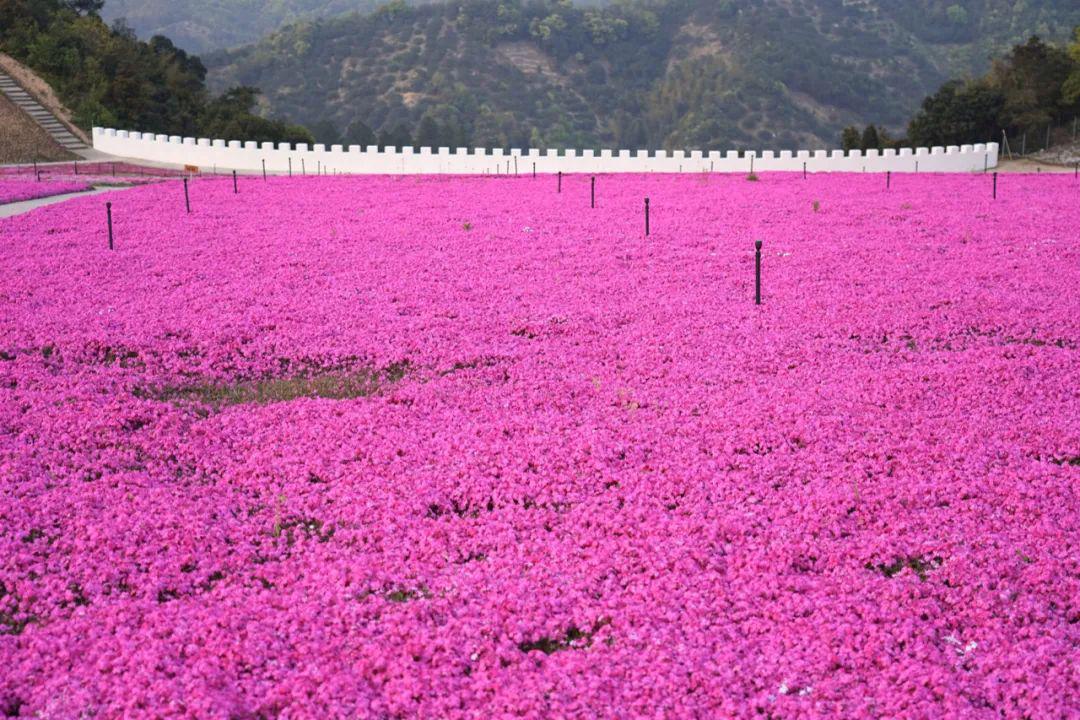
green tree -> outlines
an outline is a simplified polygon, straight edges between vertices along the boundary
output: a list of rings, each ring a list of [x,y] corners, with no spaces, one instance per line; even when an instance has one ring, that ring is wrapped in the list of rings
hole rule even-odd
[[[886,148],[898,149],[904,145],[904,141],[892,138],[889,132],[883,127],[877,127],[878,139],[878,145],[879,149],[888,149]]]
[[[877,129],[872,123],[865,128],[860,140],[860,149],[864,152],[871,149],[880,149],[881,143]]]
[[[1061,119],[1069,112],[1068,103],[1062,91],[1075,68],[1072,58],[1066,50],[1046,43],[1037,37],[1032,37],[1026,43],[1014,46],[1006,56],[994,62],[989,81],[1005,98],[1000,118],[1003,125],[1018,129],[1035,128]]]
[[[399,123],[390,129],[384,129],[379,132],[377,140],[377,144],[381,149],[394,148],[402,148],[413,145],[412,136],[408,126],[403,123]]]
[[[842,131],[841,138],[841,147],[846,152],[859,148],[861,140],[858,128],[854,126],[848,126]]]
[[[315,139],[307,129],[278,120],[271,120],[254,115],[250,112],[256,102],[258,90],[254,88],[241,86],[230,89],[208,104],[201,118],[201,131],[212,137],[229,140],[238,140],[266,142],[314,143]]]
[[[342,139],[339,131],[332,121],[325,118],[315,123],[310,125],[309,129],[316,142],[329,146],[336,144],[340,144]]]
[[[996,136],[1000,130],[999,118],[1005,106],[1005,97],[1001,92],[984,81],[968,83],[957,79],[944,84],[936,93],[925,99],[920,110],[908,125],[908,138],[913,145],[924,146],[960,144],[985,141]]]
[[[104,0],[69,0],[64,4],[72,10],[77,13],[84,15],[96,14],[100,12],[104,5]]]
[[[360,120],[356,120],[349,125],[343,138],[345,142],[351,145],[357,145],[363,148],[376,144],[377,139],[375,133],[367,124]]]
[[[966,25],[968,21],[968,12],[962,5],[951,5],[946,8],[946,16],[949,22],[955,25]]]
[[[440,103],[429,107],[424,115],[434,122],[438,129],[437,137],[428,139],[437,144],[431,146],[444,146],[452,148],[467,146],[471,139],[470,129],[463,118],[463,111],[472,100],[458,104]],[[417,143],[422,145],[427,144],[418,137]],[[420,124],[424,124],[423,118]]]
[[[97,0],[0,0],[0,47],[45,78],[72,112],[75,123],[87,130],[91,125],[106,125],[149,132],[180,135],[205,135],[244,140],[291,141],[311,137],[304,128],[254,115],[256,91],[246,87],[214,99],[205,87],[206,69],[197,57],[189,55],[163,36],[154,36],[147,42],[139,42],[130,26],[120,20],[110,27],[97,15],[102,3]]]
[[[419,124],[416,135],[416,146],[421,147],[438,148],[441,143],[441,132],[438,124],[431,115],[426,113],[422,118]]]
[[[1069,74],[1063,86],[1063,97],[1066,103],[1073,105],[1080,103],[1080,26],[1077,26],[1073,32],[1074,41],[1068,46],[1068,54],[1073,64]]]

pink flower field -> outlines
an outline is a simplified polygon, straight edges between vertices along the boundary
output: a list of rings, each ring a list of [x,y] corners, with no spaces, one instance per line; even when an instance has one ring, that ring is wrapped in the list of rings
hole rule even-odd
[[[1080,715],[1080,184],[1070,176],[1002,176],[995,201],[989,176],[893,175],[802,176],[765,173],[757,183],[738,176],[599,176],[594,210],[589,208],[589,177],[542,178],[254,178],[193,180],[189,216],[178,180],[51,206],[0,223],[0,716],[55,718],[1066,718]],[[754,240],[763,240],[763,305],[754,305]],[[115,250],[108,250],[104,201],[113,202]],[[643,198],[650,197],[652,234],[644,237]]]
[[[85,181],[61,180],[42,181],[0,178],[0,205],[88,190],[90,186]]]

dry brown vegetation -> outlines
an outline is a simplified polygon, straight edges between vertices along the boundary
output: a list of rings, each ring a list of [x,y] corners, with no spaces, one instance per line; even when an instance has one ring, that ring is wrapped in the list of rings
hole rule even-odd
[[[93,144],[87,134],[73,123],[70,112],[58,98],[50,85],[30,69],[10,56],[0,52],[0,69],[9,75],[38,102],[50,112],[76,136],[89,146]]]
[[[34,161],[59,161],[73,159],[77,157],[63,148],[51,138],[45,130],[8,100],[6,96],[0,95],[0,164],[23,163]]]
[[[407,363],[397,363],[381,369],[371,368],[349,373],[336,373],[311,376],[301,376],[240,381],[231,383],[220,383],[212,382],[169,388],[146,394],[161,400],[180,403],[192,402],[218,410],[234,405],[249,404],[269,404],[289,401],[301,398],[317,398],[339,400],[366,397],[376,394],[404,378],[408,368]]]

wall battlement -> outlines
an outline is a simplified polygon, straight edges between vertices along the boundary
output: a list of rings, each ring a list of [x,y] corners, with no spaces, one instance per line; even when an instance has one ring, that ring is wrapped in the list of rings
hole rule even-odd
[[[406,148],[380,150],[377,146],[298,145],[186,138],[95,127],[92,134],[95,150],[134,160],[261,173],[264,161],[267,172],[278,174],[289,172],[313,175],[322,170],[328,173],[369,174],[532,174],[534,167],[537,173],[654,173],[700,172],[739,173],[780,171],[807,172],[980,172],[998,166],[998,143],[956,146],[844,153],[840,150],[793,151],[735,152],[612,150],[511,150],[475,148]]]

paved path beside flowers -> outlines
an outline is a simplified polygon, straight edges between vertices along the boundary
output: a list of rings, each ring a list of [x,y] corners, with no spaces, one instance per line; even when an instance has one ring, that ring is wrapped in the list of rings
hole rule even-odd
[[[72,199],[121,190],[127,190],[131,187],[122,187],[110,186],[108,187],[96,187],[91,190],[39,198],[0,205],[0,218],[8,218],[28,212],[37,208],[62,202]]]

